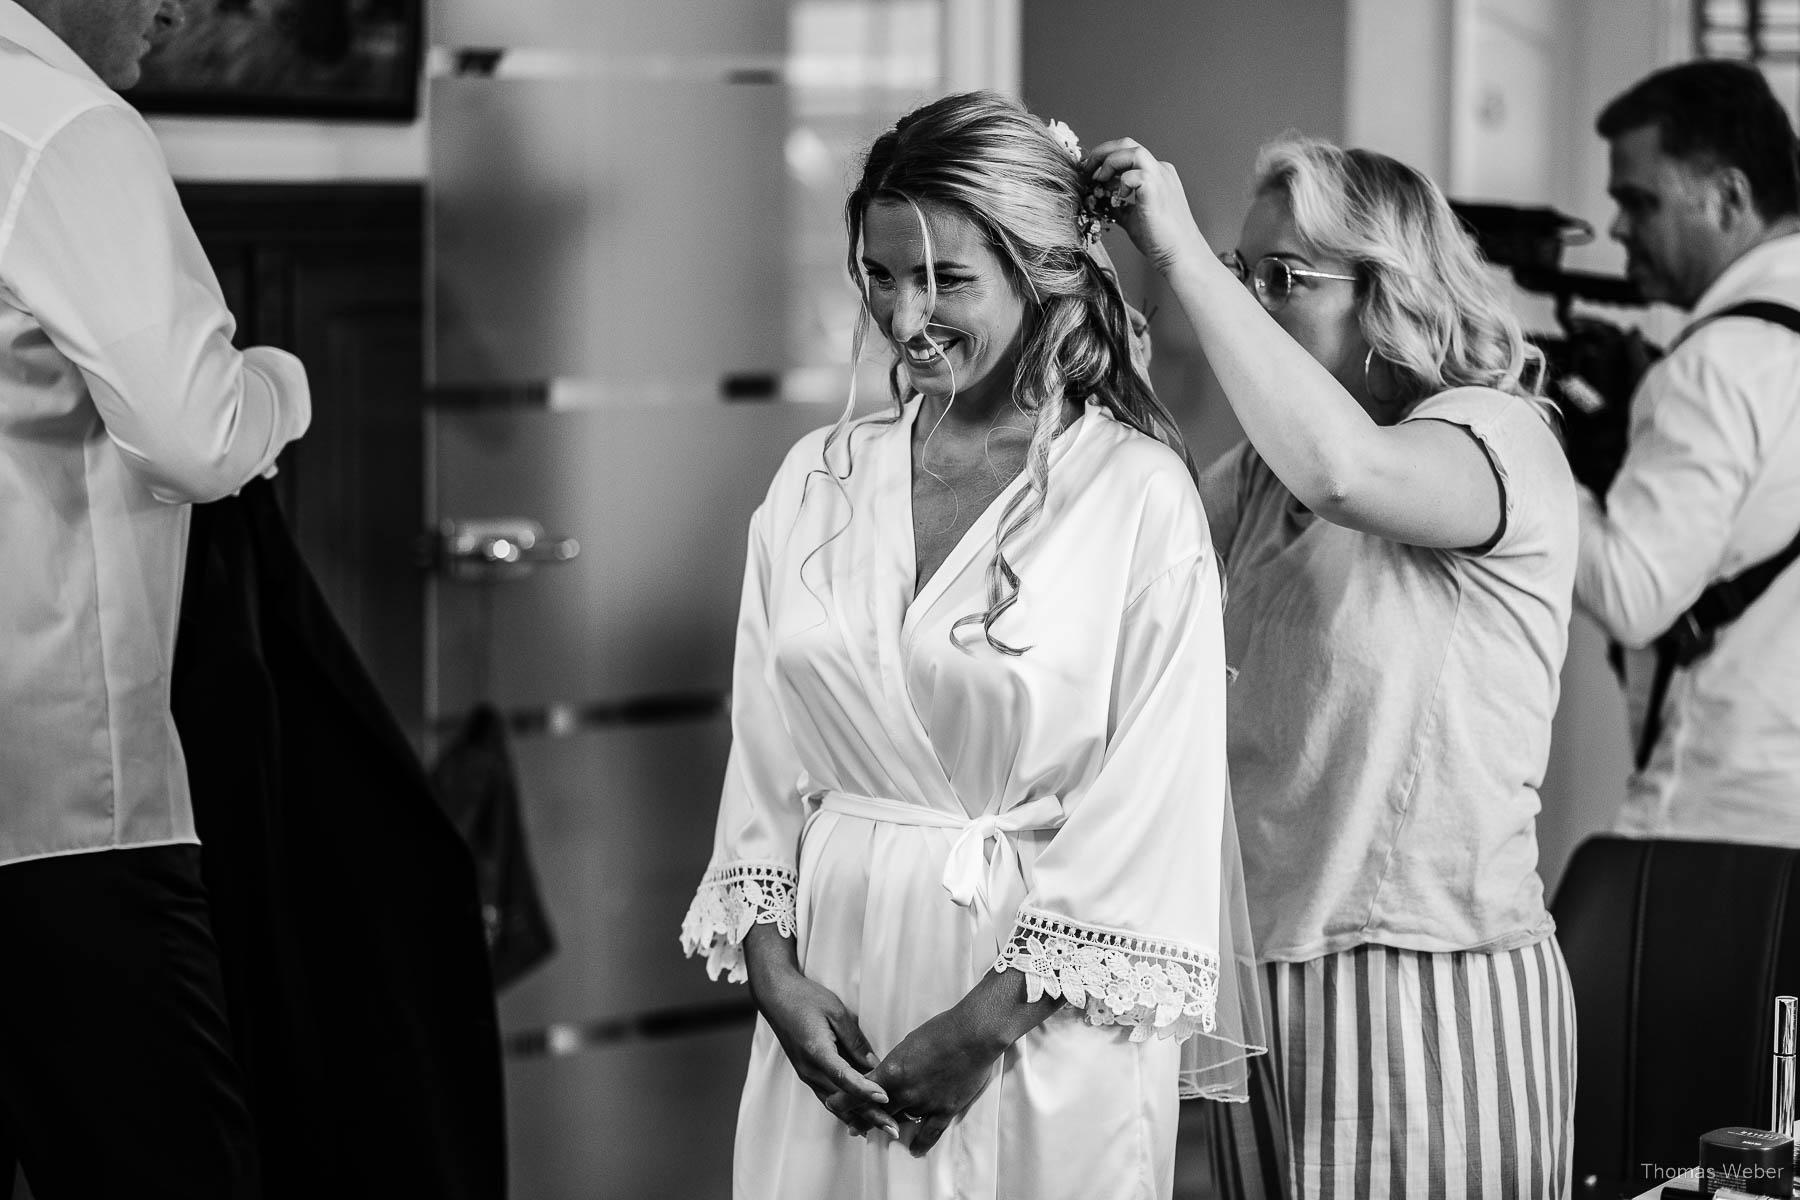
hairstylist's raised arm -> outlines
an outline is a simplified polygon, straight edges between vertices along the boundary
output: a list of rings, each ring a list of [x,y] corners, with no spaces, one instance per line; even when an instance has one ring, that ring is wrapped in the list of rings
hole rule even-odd
[[[1308,262],[1278,215],[1264,212],[1258,236],[1271,244],[1245,251],[1259,258],[1275,256],[1308,272],[1294,285],[1290,332],[1216,255],[1196,227],[1178,172],[1134,141],[1124,139],[1101,144],[1092,153],[1095,185],[1119,197],[1119,221],[1139,249],[1163,276],[1181,305],[1240,423],[1257,451],[1297,499],[1326,520],[1405,543],[1450,548],[1472,547],[1492,539],[1502,514],[1499,484],[1483,450],[1464,428],[1435,420],[1383,425],[1368,412],[1368,398],[1351,392],[1366,390],[1368,345],[1356,323],[1353,276],[1342,264]],[[1320,311],[1300,311],[1309,302]]]

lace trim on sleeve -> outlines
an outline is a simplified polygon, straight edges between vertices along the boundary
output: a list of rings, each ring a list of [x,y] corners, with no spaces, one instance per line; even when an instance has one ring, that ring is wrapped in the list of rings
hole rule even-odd
[[[1021,909],[1008,944],[993,967],[997,971],[1013,968],[1026,974],[1028,1000],[1035,1001],[1047,993],[1085,1011],[1086,1021],[1097,1026],[1120,1024],[1133,1026],[1131,1041],[1145,1041],[1151,1036],[1184,1039],[1196,1033],[1214,1032],[1220,966],[1215,952],[1082,925],[1050,914]]]
[[[686,955],[706,954],[709,977],[717,980],[723,972],[730,983],[742,983],[747,979],[742,943],[753,925],[774,923],[783,936],[794,936],[797,875],[793,869],[779,864],[737,862],[711,869],[704,877],[682,923],[681,940]]]

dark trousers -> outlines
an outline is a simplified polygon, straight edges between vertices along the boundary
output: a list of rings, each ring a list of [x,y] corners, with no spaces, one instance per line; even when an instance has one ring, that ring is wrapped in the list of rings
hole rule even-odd
[[[0,1197],[7,1196],[14,1171],[4,1155],[15,1153],[36,1200],[106,1200],[111,1197],[252,1200],[260,1193],[254,1132],[231,1049],[216,946],[212,937],[197,845],[176,845],[92,852],[0,865]]]

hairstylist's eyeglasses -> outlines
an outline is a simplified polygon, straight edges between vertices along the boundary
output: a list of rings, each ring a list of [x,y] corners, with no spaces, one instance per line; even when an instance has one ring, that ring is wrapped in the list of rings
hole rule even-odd
[[[1356,276],[1297,268],[1278,256],[1264,256],[1248,269],[1236,249],[1219,253],[1219,258],[1242,282],[1253,285],[1253,290],[1259,301],[1270,311],[1278,310],[1285,305],[1294,291],[1296,278],[1304,278],[1356,282]]]

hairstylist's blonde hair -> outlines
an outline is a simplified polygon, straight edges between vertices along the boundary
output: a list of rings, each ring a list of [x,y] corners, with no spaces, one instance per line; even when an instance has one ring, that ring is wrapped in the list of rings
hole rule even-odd
[[[1400,381],[1396,403],[1403,409],[1430,395],[1457,386],[1487,386],[1530,400],[1555,428],[1552,408],[1542,399],[1543,353],[1527,341],[1474,243],[1437,187],[1421,173],[1387,156],[1367,150],[1345,150],[1322,140],[1290,136],[1263,146],[1255,165],[1254,191],[1279,193],[1287,198],[1298,235],[1313,251],[1351,264],[1356,275],[1359,322],[1366,341]]]

